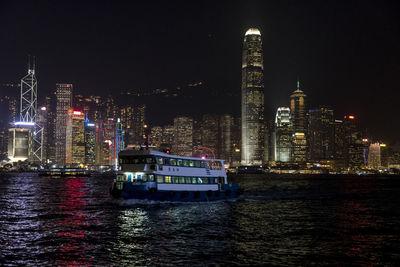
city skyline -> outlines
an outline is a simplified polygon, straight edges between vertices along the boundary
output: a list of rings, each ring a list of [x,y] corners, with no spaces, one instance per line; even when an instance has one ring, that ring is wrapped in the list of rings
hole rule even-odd
[[[398,52],[393,45],[398,37],[398,22],[394,17],[397,6],[388,1],[376,6],[371,2],[344,5],[331,2],[321,3],[288,3],[274,4],[254,1],[250,4],[242,2],[231,6],[220,20],[216,15],[226,5],[219,3],[208,9],[207,3],[192,6],[166,5],[141,5],[117,4],[108,6],[98,5],[94,11],[88,11],[88,3],[76,6],[72,3],[46,5],[42,11],[33,3],[26,4],[35,15],[28,15],[19,21],[15,15],[18,10],[12,2],[3,3],[1,22],[13,26],[1,32],[8,37],[0,46],[0,55],[8,65],[0,65],[3,74],[1,82],[17,82],[26,71],[27,54],[36,55],[39,95],[39,100],[52,91],[55,83],[73,83],[75,92],[105,95],[128,89],[174,87],[187,81],[203,81],[215,90],[236,92],[231,105],[222,105],[221,110],[238,110],[232,106],[240,105],[240,53],[242,42],[241,37],[249,27],[258,27],[266,40],[263,45],[266,72],[265,83],[265,119],[273,119],[277,107],[288,106],[287,99],[293,90],[298,76],[313,108],[321,104],[331,106],[335,111],[335,117],[339,119],[346,114],[356,114],[363,126],[376,136],[380,136],[385,140],[395,141],[400,127],[392,123],[396,121],[396,97],[398,93],[396,80]],[[132,29],[133,36],[127,37],[123,33],[138,20],[149,13],[150,7],[158,17],[151,15]],[[64,23],[56,21],[55,11],[67,11],[75,19]],[[173,14],[186,14],[184,10],[191,10],[193,16],[182,15],[181,20],[173,19],[161,28],[159,22]],[[25,33],[29,30],[32,34],[28,35],[30,43],[22,43],[16,32]],[[127,7],[119,16],[114,16],[113,11],[122,7]],[[25,29],[22,22],[29,17],[31,26]],[[147,51],[154,52],[143,57],[137,50]],[[384,121],[377,110],[386,110]],[[64,37],[71,38],[74,42],[62,42]],[[231,27],[226,25],[238,18]],[[145,10],[143,15],[138,14],[138,10]],[[113,34],[115,24],[120,26]],[[139,15],[133,17],[129,12]]]

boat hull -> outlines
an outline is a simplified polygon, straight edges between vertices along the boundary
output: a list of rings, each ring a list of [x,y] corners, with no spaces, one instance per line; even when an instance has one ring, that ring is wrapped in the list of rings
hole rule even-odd
[[[109,191],[115,198],[132,199],[144,200],[155,201],[161,201],[184,202],[191,202],[212,201],[238,198],[244,192],[239,186],[234,184],[235,185],[228,185],[221,190],[215,191],[166,191],[162,190],[158,191],[154,188],[151,190],[119,190],[114,187]]]

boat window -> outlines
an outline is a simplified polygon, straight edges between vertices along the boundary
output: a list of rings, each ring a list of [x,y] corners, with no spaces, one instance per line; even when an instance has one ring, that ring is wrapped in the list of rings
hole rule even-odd
[[[209,184],[209,180],[208,177],[202,177],[201,180],[202,178],[202,183],[205,184]]]
[[[150,182],[154,182],[154,175],[153,174],[149,174],[148,177],[148,181]]]
[[[143,182],[147,182],[148,181],[148,177],[145,173],[143,176],[142,174],[142,180]],[[139,175],[138,176],[139,178]]]
[[[196,184],[197,182],[197,177],[192,177],[192,184]]]
[[[190,166],[189,165],[189,160],[183,160],[185,168],[186,167]]]
[[[164,165],[169,165],[169,161],[168,158],[162,158],[164,163]]]
[[[195,161],[195,167],[199,168],[200,166],[200,161]]]
[[[171,176],[165,176],[165,183],[171,183]]]
[[[156,164],[163,165],[163,158],[159,157],[156,157],[156,161],[158,163]]]
[[[185,183],[189,184],[192,183],[191,177],[185,177]]]
[[[172,177],[172,182],[175,183],[179,183],[179,177]]]
[[[164,181],[164,177],[161,175],[157,175],[157,182],[159,183],[163,183]]]
[[[146,159],[146,163],[149,164],[154,164],[155,162],[154,158],[152,157],[147,157]]]
[[[205,161],[201,161],[200,165],[202,169],[203,168],[205,167]]]
[[[181,159],[177,159],[177,166],[183,166],[183,160]]]
[[[189,166],[192,167],[196,166],[195,165],[193,160],[190,160],[189,162]]]
[[[185,177],[179,177],[179,183],[185,183]]]
[[[176,166],[176,159],[172,158],[169,159],[169,164],[173,166]]]

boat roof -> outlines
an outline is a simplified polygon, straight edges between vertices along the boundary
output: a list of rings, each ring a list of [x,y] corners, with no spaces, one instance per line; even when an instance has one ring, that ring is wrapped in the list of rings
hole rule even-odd
[[[137,155],[137,156],[141,155],[145,156],[146,155],[152,155],[165,157],[174,158],[184,159],[193,160],[215,161],[225,161],[222,159],[216,159],[204,158],[206,159],[195,157],[188,157],[176,155],[168,154],[160,151],[154,150],[124,150],[120,152],[119,152],[118,156],[128,156]]]

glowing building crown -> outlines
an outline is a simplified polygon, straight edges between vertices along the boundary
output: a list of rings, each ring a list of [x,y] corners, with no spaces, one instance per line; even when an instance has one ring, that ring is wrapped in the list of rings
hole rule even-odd
[[[245,34],[245,36],[250,35],[261,35],[260,31],[256,28],[251,28],[247,30]]]

